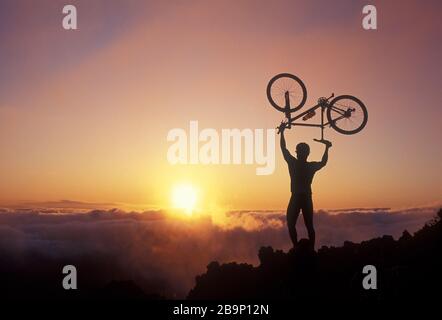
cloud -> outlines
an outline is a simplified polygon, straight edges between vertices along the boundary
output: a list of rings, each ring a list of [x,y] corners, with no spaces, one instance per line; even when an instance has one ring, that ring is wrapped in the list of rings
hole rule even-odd
[[[208,262],[215,260],[222,262],[232,261],[257,263],[257,253],[260,246],[267,245],[287,250],[290,244],[285,225],[285,216],[283,212],[241,211],[197,216],[191,219],[162,211],[128,212],[116,209],[108,210],[93,210],[86,213],[75,211],[58,213],[53,210],[28,209],[9,209],[0,211],[0,260],[8,262],[0,264],[0,274],[24,273],[29,278],[38,277],[50,273],[61,274],[62,265],[73,264],[79,271],[79,283],[83,288],[104,285],[113,280],[133,280],[148,293],[155,292],[171,297],[184,297],[194,284],[194,277],[204,272]],[[435,215],[436,208],[417,208],[398,211],[379,209],[354,210],[346,213],[331,214],[325,211],[316,212],[315,219],[319,245],[341,245],[346,239],[356,242],[386,234],[398,237],[404,229],[416,231]],[[303,224],[299,221],[300,234],[305,236]]]

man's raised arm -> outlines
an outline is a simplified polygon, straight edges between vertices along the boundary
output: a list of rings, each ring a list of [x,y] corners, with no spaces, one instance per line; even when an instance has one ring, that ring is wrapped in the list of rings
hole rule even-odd
[[[288,161],[292,158],[292,156],[288,150],[286,146],[286,143],[284,135],[285,125],[286,124],[281,123],[281,124],[279,128],[280,135],[281,133],[280,144],[281,150],[283,154],[285,160]]]
[[[319,140],[313,139],[316,141],[324,144],[325,146],[325,148],[324,153],[320,162],[319,161],[320,168],[324,167],[327,164],[328,160],[328,151],[332,144],[330,141],[326,140]]]

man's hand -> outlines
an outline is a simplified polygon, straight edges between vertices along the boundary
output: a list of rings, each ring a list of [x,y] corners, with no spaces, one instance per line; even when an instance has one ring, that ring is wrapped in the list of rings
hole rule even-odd
[[[281,121],[281,124],[277,127],[278,131],[277,132],[278,134],[284,132],[284,131],[286,128],[286,123],[283,121]]]
[[[328,148],[332,147],[332,143],[329,141],[324,139],[320,140],[316,139],[313,139],[314,141],[322,143]]]

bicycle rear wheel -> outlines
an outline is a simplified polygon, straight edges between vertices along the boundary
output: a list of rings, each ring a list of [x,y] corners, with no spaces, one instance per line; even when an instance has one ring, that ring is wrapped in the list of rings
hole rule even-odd
[[[305,86],[303,82],[297,77],[291,74],[287,73],[282,73],[273,77],[269,82],[267,86],[267,96],[270,103],[274,108],[282,112],[286,112],[286,105],[288,104],[290,110],[295,111],[301,108],[305,104],[307,97],[307,91]]]
[[[350,95],[341,95],[331,101],[327,110],[327,119],[333,129],[342,134],[351,135],[359,132],[366,126],[368,119],[368,113],[366,108],[362,101],[355,97]]]

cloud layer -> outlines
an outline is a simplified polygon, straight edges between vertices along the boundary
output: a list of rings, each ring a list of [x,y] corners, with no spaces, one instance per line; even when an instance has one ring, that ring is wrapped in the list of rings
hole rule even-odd
[[[204,215],[188,218],[161,211],[137,212],[128,212],[117,210],[94,210],[84,213],[74,209],[0,209],[0,261],[0,272],[20,273],[29,278],[41,276],[49,272],[61,274],[62,265],[72,264],[77,267],[79,275],[79,287],[103,285],[113,280],[133,280],[147,292],[156,292],[169,297],[184,297],[193,285],[195,276],[205,271],[206,265],[213,260],[224,262],[232,261],[257,263],[257,250],[264,245],[287,250],[290,244],[285,224],[285,215],[281,212],[242,211]],[[403,230],[416,231],[435,215],[436,208],[417,208],[398,211],[379,209],[357,209],[342,213],[317,212],[315,216],[317,229],[318,245],[340,245],[346,240],[357,242],[386,234],[399,237]],[[298,228],[302,237],[306,235],[301,217]]]

